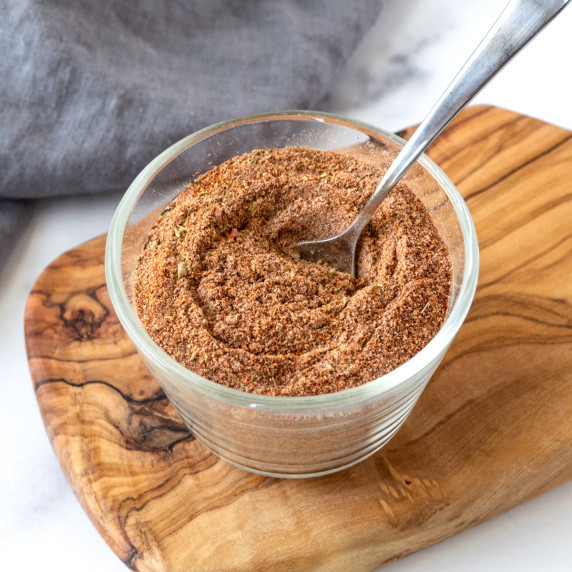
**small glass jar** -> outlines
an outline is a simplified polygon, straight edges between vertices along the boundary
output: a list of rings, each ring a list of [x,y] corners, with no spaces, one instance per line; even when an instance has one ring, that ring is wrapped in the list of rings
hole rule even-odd
[[[225,460],[250,471],[277,477],[308,477],[332,473],[361,461],[385,445],[403,423],[444,355],[466,316],[475,292],[478,273],[478,245],[474,226],[466,204],[452,183],[434,162],[423,154],[403,179],[427,207],[451,255],[453,282],[446,319],[441,329],[421,351],[397,369],[364,385],[331,394],[303,397],[277,397],[252,394],[231,389],[204,378],[180,365],[153,342],[140,323],[134,307],[133,284],[136,261],[152,224],[163,208],[192,180],[230,158],[256,149],[301,146],[324,150],[338,150],[388,166],[405,142],[393,134],[377,128],[329,114],[313,112],[279,112],[248,116],[208,127],[179,141],[152,161],[131,184],[114,215],[107,239],[105,268],[107,283],[112,303],[121,323],[149,369],[194,435],[202,444]]]

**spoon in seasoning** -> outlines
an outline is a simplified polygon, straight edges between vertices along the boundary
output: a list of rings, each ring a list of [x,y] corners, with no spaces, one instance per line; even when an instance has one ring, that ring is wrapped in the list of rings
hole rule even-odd
[[[471,56],[389,167],[374,193],[353,222],[343,233],[331,238],[300,243],[292,248],[293,256],[316,262],[322,261],[335,268],[356,277],[356,247],[361,234],[379,205],[424,150],[472,99],[502,68],[523,47],[568,4],[570,0],[511,0]]]

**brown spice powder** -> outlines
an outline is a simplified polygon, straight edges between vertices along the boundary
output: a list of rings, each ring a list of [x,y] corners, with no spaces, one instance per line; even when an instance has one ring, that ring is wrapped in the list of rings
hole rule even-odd
[[[182,365],[209,379],[235,389],[266,395],[295,396],[324,394],[358,386],[391,371],[420,351],[440,329],[445,317],[451,285],[451,266],[447,250],[422,202],[402,182],[393,189],[377,211],[360,239],[357,279],[326,266],[293,258],[289,250],[296,242],[333,236],[348,227],[373,192],[383,173],[381,169],[342,153],[292,147],[283,149],[257,150],[226,162],[193,181],[161,214],[153,226],[136,267],[135,302],[140,321],[155,342]]]

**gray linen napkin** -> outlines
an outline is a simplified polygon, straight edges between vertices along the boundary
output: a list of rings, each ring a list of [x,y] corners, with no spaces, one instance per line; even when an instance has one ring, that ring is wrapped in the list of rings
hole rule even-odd
[[[137,173],[157,154],[178,139],[206,125],[242,114],[281,109],[318,108],[339,72],[381,10],[383,0],[170,0],[165,2],[122,0],[103,2],[99,0],[5,0],[0,5],[0,261],[7,251],[29,211],[25,203],[1,199],[26,199],[68,194],[92,193],[126,188]]]

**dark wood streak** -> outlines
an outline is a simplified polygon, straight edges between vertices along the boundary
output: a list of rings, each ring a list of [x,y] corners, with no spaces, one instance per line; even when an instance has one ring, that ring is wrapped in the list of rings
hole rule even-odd
[[[480,243],[480,249],[483,250],[497,243],[499,239],[521,228],[541,215],[546,213],[570,201],[572,197],[572,192],[553,199],[554,200],[546,199],[537,209],[529,209],[525,217],[522,217],[503,228],[503,234],[501,235],[500,231],[489,240],[482,240]]]
[[[126,352],[118,356],[110,357],[98,357],[82,359],[64,359],[60,357],[56,358],[48,354],[40,355],[30,355],[28,359],[36,359],[53,360],[59,362],[63,364],[70,363],[85,364],[101,362],[110,362],[122,360],[130,357],[138,355],[137,349],[132,351]]]
[[[122,560],[122,561],[128,568],[132,570],[136,570],[135,563],[135,559],[139,554],[138,550],[134,547],[131,544],[132,548],[131,552],[127,558],[123,559]],[[128,538],[124,540],[130,543],[129,539]]]
[[[225,502],[218,503],[192,515],[187,522],[190,522],[208,513],[222,510],[233,505],[235,501],[248,494],[261,492],[277,485],[280,482],[274,478],[258,476],[259,484],[246,487],[238,492],[230,501],[230,499]],[[176,528],[165,534],[165,539],[176,533]]]
[[[526,296],[518,297],[507,292],[508,293],[493,295],[482,295],[476,300],[468,317],[466,318],[465,323],[469,323],[476,320],[483,319],[493,316],[503,316],[520,318],[529,320],[540,325],[546,325],[556,327],[571,327],[572,324],[558,324],[545,320],[541,320],[536,317],[530,316],[521,310],[525,309],[530,311],[532,309],[542,315],[547,313],[564,320],[568,319],[565,316],[542,304],[541,301],[546,299],[533,296]],[[515,312],[511,313],[506,310],[508,304],[519,308],[520,312]],[[481,312],[482,306],[497,308],[496,312]],[[572,308],[569,303],[564,302],[559,303],[566,308]]]
[[[487,132],[485,136],[478,139],[481,141],[495,134],[503,132],[509,127],[522,122],[529,122],[530,118],[522,116],[518,116],[509,121],[493,128]],[[467,146],[459,146],[452,152],[445,155],[439,154],[438,162],[443,168],[461,154],[467,151]],[[428,154],[431,155],[433,150],[437,154],[442,146],[447,146],[447,140],[443,141],[439,139],[428,149]],[[467,178],[472,175],[475,171],[473,170],[463,177],[455,180],[455,185],[459,185]],[[452,138],[452,133],[448,129],[447,134],[447,138]],[[480,170],[484,163],[478,165]],[[459,125],[454,125],[453,128],[455,128]],[[466,122],[462,121],[461,124]]]
[[[489,106],[476,106],[470,110],[481,108],[479,111],[460,115],[447,127],[446,132],[448,136],[455,132],[458,127],[469,121],[472,121],[476,118],[490,112],[496,108]],[[396,135],[404,139],[407,139],[407,135],[412,135],[417,127],[410,127],[396,132]]]
[[[89,290],[81,290],[69,291],[68,299],[78,294],[85,294],[94,293],[100,290],[106,290],[107,286],[105,282],[92,286],[90,286]],[[30,296],[36,295],[44,297],[49,300],[54,292],[47,288],[38,288],[37,285],[30,291]],[[64,265],[56,266],[52,263],[46,270],[52,272],[59,270],[64,270],[68,268],[68,265]],[[62,303],[55,303],[51,304],[47,303],[45,307],[60,307]]]
[[[512,340],[495,343],[483,343],[475,346],[471,346],[469,350],[457,352],[454,357],[450,358],[446,357],[438,368],[441,375],[448,369],[454,366],[459,362],[466,358],[470,357],[475,358],[480,355],[489,353],[494,351],[518,347],[523,349],[528,346],[545,348],[548,346],[562,346],[567,349],[570,343],[570,338],[566,338],[559,341],[548,342],[542,341],[539,338],[531,339],[520,338]],[[526,353],[522,352],[522,359],[526,359]]]
[[[464,402],[458,407],[449,413],[417,437],[409,440],[395,449],[390,445],[389,447],[390,451],[398,450],[402,451],[409,448],[414,447],[420,442],[424,440],[441,427],[447,424],[456,417],[472,406],[473,406],[476,401],[473,397]]]
[[[492,159],[496,159],[499,152],[511,147],[509,141],[502,139],[497,145],[489,151],[483,161],[480,162],[479,166],[479,170],[481,170],[487,166]],[[485,135],[484,139],[488,139],[489,137],[498,133],[502,133],[504,136],[513,126],[523,123],[530,124],[530,119],[526,117],[518,117],[513,120],[497,128],[490,131]],[[455,185],[461,185],[474,174],[474,170],[455,180]],[[466,151],[466,147],[449,156],[446,160],[446,162],[450,161],[459,154]],[[541,124],[535,127],[531,132],[533,132],[541,127]]]
[[[136,399],[126,394],[113,384],[100,380],[91,380],[79,383],[74,383],[63,378],[39,380],[35,385],[36,392],[42,387],[52,384],[64,384],[68,386],[79,388],[85,388],[89,386],[105,386],[120,396],[125,403],[125,410],[122,415],[123,423],[119,424],[115,422],[106,414],[105,418],[106,422],[113,426],[122,437],[122,441],[116,443],[126,450],[135,450],[143,452],[172,452],[173,447],[184,441],[191,441],[196,439],[184,423],[173,410],[164,393],[158,388],[158,396],[142,399]]]
[[[474,122],[477,118],[489,113],[493,112],[496,108],[492,106],[486,105],[481,105],[469,108],[466,112],[461,113],[446,129],[444,132],[449,136],[457,130],[459,126],[464,124],[468,122]]]
[[[63,378],[57,378],[53,379],[47,378],[35,382],[34,387],[36,392],[41,387],[48,384],[63,383],[69,386],[79,388],[94,385],[102,385],[112,390],[120,395],[122,399],[129,403],[139,404],[140,405],[158,402],[159,401],[165,401],[167,398],[161,389],[158,388],[157,393],[160,394],[155,397],[138,400],[124,393],[116,386],[109,382],[102,380],[92,380],[75,383]]]
[[[448,369],[457,365],[457,363],[467,358],[474,358],[478,355],[509,348],[522,348],[522,358],[526,359],[531,347],[547,348],[549,346],[559,346],[568,349],[572,341],[572,333],[568,336],[563,335],[555,339],[546,337],[539,333],[535,336],[524,336],[509,338],[505,338],[501,340],[488,340],[475,345],[470,345],[468,349],[456,351],[454,354],[445,356],[444,360],[439,367],[440,374],[443,375]],[[471,322],[481,322],[500,317],[523,318],[520,315],[503,313],[499,312],[494,314],[472,317]],[[532,320],[526,320],[539,325],[546,325],[552,328],[554,324],[541,322]],[[571,329],[571,326],[557,326],[558,328]]]
[[[534,262],[541,259],[551,252],[570,240],[572,239],[572,234],[567,235],[557,242],[552,244],[548,247],[537,254],[528,258],[521,263],[516,265],[506,272],[498,276],[494,279],[486,282],[482,281],[478,286],[482,289],[498,284],[514,274],[515,273],[524,269]],[[564,254],[558,261],[550,264],[545,269],[550,269],[565,258]]]
[[[464,197],[467,202],[479,195],[491,189],[520,171],[530,166],[539,160],[554,152],[557,149],[572,139],[572,134],[569,134],[556,144],[538,154],[504,174],[493,182],[483,187],[469,193]]]
[[[182,468],[178,468],[160,483],[152,488],[135,497],[126,497],[119,505],[117,509],[117,517],[119,526],[126,540],[130,546],[134,546],[127,528],[127,521],[136,513],[140,513],[152,502],[165,496],[171,491],[177,488],[183,479],[197,474],[212,468],[219,460],[215,457],[211,455],[207,457],[208,462],[206,467],[197,469],[193,469],[188,465]],[[131,554],[128,561],[135,566],[135,559],[142,554],[137,549],[135,554]],[[179,504],[174,510],[180,512],[185,507]],[[203,513],[197,513],[186,521],[189,522]],[[165,538],[172,534],[167,532]]]

